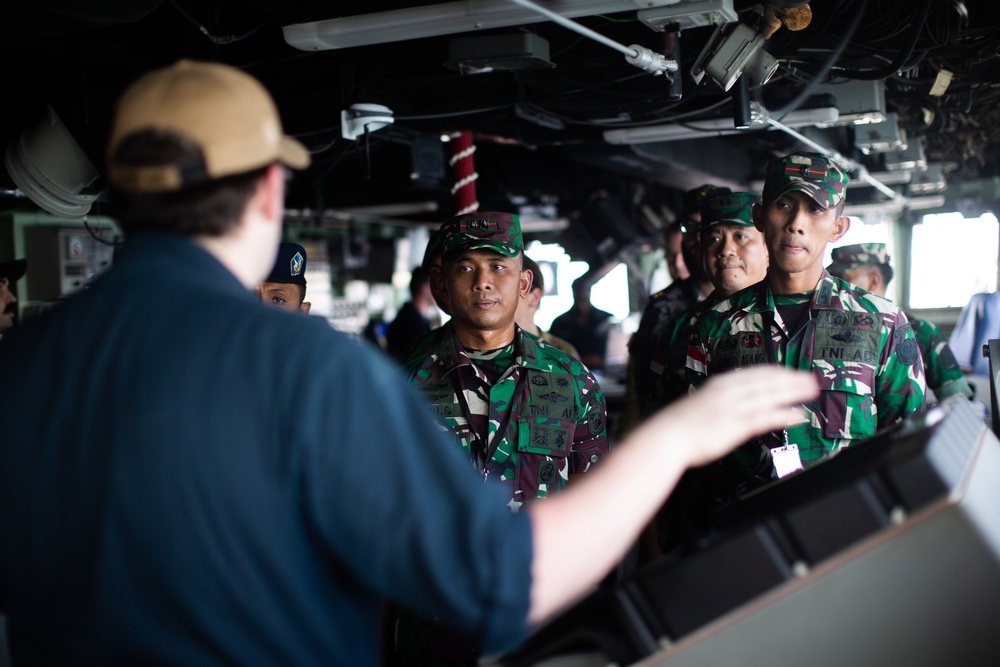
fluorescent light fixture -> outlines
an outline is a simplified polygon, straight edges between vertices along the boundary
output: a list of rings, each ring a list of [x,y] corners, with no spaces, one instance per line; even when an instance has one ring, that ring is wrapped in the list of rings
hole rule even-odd
[[[282,28],[285,41],[291,46],[306,51],[317,51],[410,40],[427,37],[479,31],[546,21],[546,17],[507,0],[470,0],[328,19],[306,23],[286,25]],[[545,7],[566,17],[578,17],[626,11],[630,9],[647,9],[677,4],[680,0],[550,0]]]
[[[671,141],[737,134],[762,129],[775,129],[767,123],[767,112],[756,104],[750,127],[745,129],[735,128],[730,117],[691,122],[685,125],[671,124],[609,130],[604,132],[605,141],[612,144],[636,144]],[[833,107],[797,110],[786,115],[781,123],[787,127],[799,127],[833,125],[839,121],[839,111]]]
[[[943,207],[947,201],[943,195],[927,195],[929,196],[910,197],[900,200],[890,200],[860,204],[851,204],[849,198],[845,205],[844,214],[853,217],[862,217],[873,214],[897,214],[907,209],[912,210],[923,210]]]
[[[536,233],[556,231],[561,231],[570,228],[570,222],[567,218],[562,217],[554,219],[534,218],[521,218],[520,224],[522,232],[531,233]]]
[[[909,183],[913,177],[912,171],[908,170],[894,170],[892,171],[870,172],[871,177],[886,185],[901,185]],[[863,187],[870,187],[870,184],[863,180],[852,179],[847,186],[848,188]]]

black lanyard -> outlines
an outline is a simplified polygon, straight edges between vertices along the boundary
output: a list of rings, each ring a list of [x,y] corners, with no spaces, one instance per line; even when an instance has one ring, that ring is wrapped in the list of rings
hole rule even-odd
[[[457,374],[452,376],[451,382],[456,395],[460,398],[464,415],[470,427],[470,450],[479,468],[484,474],[484,480],[488,472],[487,465],[498,446],[500,440],[504,438],[515,408],[520,402],[527,386],[526,379],[528,375],[527,368],[520,366],[521,374],[516,382],[509,407],[501,417],[496,434],[492,443],[487,443],[490,413],[488,408],[487,416],[486,434],[480,434],[472,428],[473,421],[470,408],[463,392],[457,385]],[[487,404],[491,405],[489,390],[486,395]],[[483,384],[490,389],[496,385]]]
[[[778,365],[777,354],[777,345],[775,342],[772,327],[778,328],[774,313],[774,311],[769,310],[764,312],[765,330],[765,348],[769,365]]]
[[[765,339],[765,350],[769,364],[777,365],[777,347],[771,327],[778,328],[775,317],[775,310],[771,309],[763,311],[763,316],[765,327],[764,335]],[[767,281],[765,280],[760,283],[757,295],[758,304],[762,304],[767,305],[768,301],[767,297],[769,292]],[[772,307],[776,308],[772,300]]]

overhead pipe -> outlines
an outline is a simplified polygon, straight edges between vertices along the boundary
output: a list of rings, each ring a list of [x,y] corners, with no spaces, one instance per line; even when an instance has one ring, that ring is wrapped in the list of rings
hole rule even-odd
[[[624,54],[627,62],[654,75],[678,71],[678,63],[645,47],[635,44],[628,46],[623,45],[559,14],[528,0],[510,0],[513,2],[538,13],[548,18],[554,22],[582,35],[616,50]]]
[[[468,131],[462,131],[452,137],[453,154],[449,162],[453,172],[454,182],[451,191],[454,197],[458,215],[475,212],[479,207],[476,192],[476,182],[479,174],[475,171],[474,156],[476,148],[472,140],[472,133]]]

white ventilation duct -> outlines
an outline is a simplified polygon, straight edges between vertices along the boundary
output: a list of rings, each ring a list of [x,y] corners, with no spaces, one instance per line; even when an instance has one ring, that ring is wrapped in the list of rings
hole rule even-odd
[[[94,187],[99,178],[98,172],[69,132],[54,110],[50,107],[45,117],[34,127],[25,131],[7,147],[4,156],[4,165],[9,175],[21,191],[38,206],[53,215],[67,217],[84,217],[101,192]]]

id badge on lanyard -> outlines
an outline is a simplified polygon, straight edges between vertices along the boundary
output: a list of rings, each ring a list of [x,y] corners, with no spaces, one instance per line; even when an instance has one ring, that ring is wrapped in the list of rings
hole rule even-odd
[[[787,432],[785,438],[785,445],[770,449],[776,477],[780,478],[784,477],[796,471],[803,469],[797,445],[793,443],[789,444],[787,441]]]
[[[779,479],[803,468],[797,444],[789,443],[787,428],[782,430],[783,445],[770,449],[775,473]],[[773,338],[772,327],[777,325],[772,312],[768,312],[769,317],[765,318],[767,325],[765,330],[767,335],[766,345],[769,363],[773,365],[778,365],[776,345]]]

